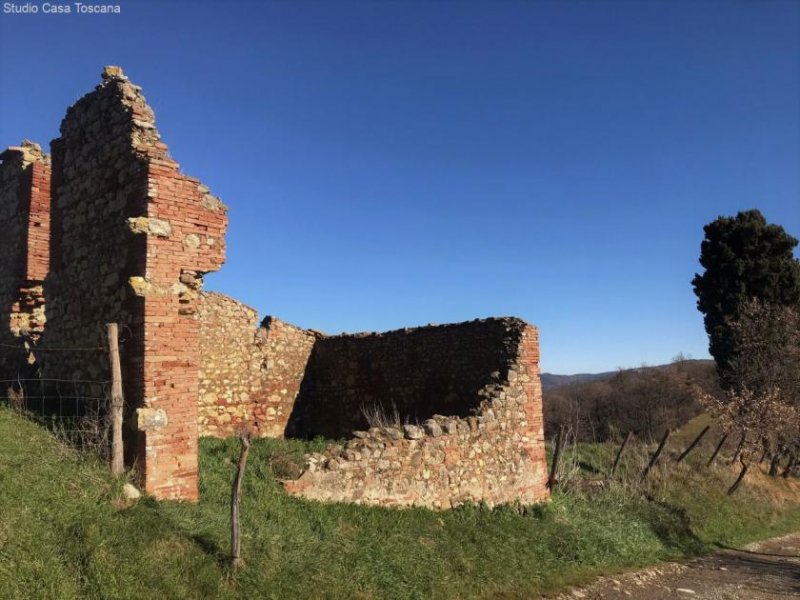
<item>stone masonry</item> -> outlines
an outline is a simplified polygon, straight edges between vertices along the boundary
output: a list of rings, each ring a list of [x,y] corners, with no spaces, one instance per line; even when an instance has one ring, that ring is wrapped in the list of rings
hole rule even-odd
[[[324,455],[308,456],[308,468],[299,480],[284,482],[288,492],[320,500],[360,502],[393,506],[417,505],[446,509],[469,500],[494,504],[513,501],[533,502],[547,498],[537,330],[516,318],[496,318],[451,325],[421,327],[384,333],[331,336],[300,329],[268,316],[258,329],[256,311],[220,294],[204,294],[201,306],[202,354],[200,430],[204,435],[229,436],[245,425],[264,436],[351,438],[343,445],[332,445]],[[368,427],[377,417],[382,426]]]
[[[202,292],[200,307],[200,345],[201,361],[199,411],[199,434],[220,437],[235,435],[238,427],[248,425],[257,436],[283,437],[303,380],[310,353],[321,334],[301,329],[269,316],[259,327],[257,311],[223,294]]]
[[[307,458],[307,467],[298,480],[284,482],[287,492],[312,499],[400,506],[452,507],[464,502],[536,502],[547,498],[537,329],[516,318],[496,318],[379,333],[330,336],[267,317],[260,324],[255,310],[222,294],[201,292],[204,274],[219,269],[224,261],[227,209],[200,181],[182,174],[156,129],[154,115],[141,92],[117,67],[105,67],[100,85],[68,109],[48,158],[35,143],[25,142],[0,154],[0,223],[0,380],[41,376],[44,381],[107,381],[110,377],[104,324],[120,323],[125,412],[125,457],[147,492],[160,499],[197,500],[198,435],[232,436],[245,427],[260,437],[325,437],[344,441]]]

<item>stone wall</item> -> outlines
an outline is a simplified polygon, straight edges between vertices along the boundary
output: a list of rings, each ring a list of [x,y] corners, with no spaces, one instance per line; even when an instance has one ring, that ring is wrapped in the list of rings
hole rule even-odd
[[[353,415],[349,407],[359,401],[358,382],[366,382],[373,399],[394,397],[401,406],[425,413],[427,408],[446,407],[462,416],[436,415],[417,424],[379,427],[353,432],[354,438],[342,445],[331,446],[324,454],[308,455],[308,468],[298,480],[283,482],[287,492],[313,499],[396,506],[417,505],[444,509],[469,501],[495,504],[516,501],[527,503],[545,500],[548,494],[543,431],[537,330],[516,319],[494,319],[452,326],[429,328],[338,341],[349,350],[333,362],[343,367],[339,382],[318,389],[343,389],[343,395],[336,398],[318,397],[318,402],[327,402],[315,424],[334,417],[339,401],[348,403],[340,412]],[[406,381],[405,391],[385,394],[374,388],[369,373],[403,366],[403,370],[384,380],[391,390],[396,382]],[[450,362],[439,365],[441,370],[453,369],[454,379],[432,375],[439,356]],[[436,389],[450,398],[437,402],[431,391]],[[368,360],[358,361],[358,342],[364,343],[363,354]],[[337,340],[323,340],[319,345],[330,343],[338,351]],[[424,348],[432,354],[423,354],[414,348]],[[429,391],[424,387],[429,381],[435,384]],[[337,418],[338,427],[346,422]]]
[[[146,490],[159,498],[197,498],[197,401],[199,386],[199,321],[196,313],[203,273],[218,269],[224,260],[224,233],[227,225],[226,208],[197,180],[181,174],[155,128],[155,116],[139,90],[116,66],[104,70],[102,83],[70,108],[61,125],[61,137],[53,141],[51,268],[45,282],[48,324],[42,340],[44,348],[84,348],[87,352],[47,352],[41,366],[47,377],[100,380],[109,378],[103,324],[114,321],[123,325],[123,376],[127,406],[128,462],[137,466]]]
[[[265,361],[262,370],[264,377],[264,390],[266,397],[266,407],[261,427],[264,434],[273,437],[282,437],[288,433],[289,421],[301,396],[308,377],[308,364],[314,350],[325,336],[319,332],[303,329],[284,322],[274,317],[265,317],[260,333],[262,337]]]
[[[261,381],[261,368],[264,361],[258,328],[258,312],[224,294],[201,292],[199,305],[200,345],[198,424],[200,435],[223,437],[235,435],[237,427],[246,422],[252,422],[256,407],[263,404],[263,396]]]
[[[202,435],[230,436],[245,424],[258,436],[350,438],[342,445],[332,445],[324,454],[308,455],[308,467],[298,480],[283,482],[288,492],[313,499],[399,506],[419,505],[445,509],[469,501],[493,504],[516,501],[535,502],[548,498],[542,412],[537,329],[516,318],[497,318],[379,333],[331,336],[298,328],[268,316],[258,328],[256,311],[222,294],[203,294],[200,306],[201,339],[200,430]]]
[[[200,351],[201,357],[199,411],[198,418],[200,435],[223,437],[234,435],[241,424],[247,424],[256,436],[283,437],[289,417],[299,392],[310,353],[319,334],[298,328],[273,317],[267,317],[259,328],[257,311],[233,299],[218,293],[202,293],[200,307]]]
[[[315,346],[306,371],[305,381],[292,415],[290,432],[307,437],[321,436],[334,439],[348,436],[352,430],[368,427],[365,413],[382,412],[388,415],[397,412],[401,418],[416,422],[436,414],[465,416],[478,406],[481,390],[488,384],[504,377],[516,358],[517,349],[516,332],[525,324],[517,319],[496,318],[464,323],[404,329],[389,332],[323,337]]]
[[[34,349],[43,331],[45,319],[42,285],[47,272],[49,259],[50,159],[42,151],[39,145],[24,140],[21,146],[8,148],[0,156],[0,222],[3,226],[0,238],[0,338],[0,380],[28,376],[29,367],[35,360]]]

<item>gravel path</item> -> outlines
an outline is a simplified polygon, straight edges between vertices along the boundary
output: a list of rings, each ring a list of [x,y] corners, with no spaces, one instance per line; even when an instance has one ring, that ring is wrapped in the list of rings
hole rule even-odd
[[[558,600],[632,599],[637,600],[695,599],[716,600],[769,600],[800,599],[800,532],[786,536],[756,543],[739,550],[726,550],[682,564],[669,563],[639,571],[611,577],[604,577],[587,587],[574,589],[557,596]]]

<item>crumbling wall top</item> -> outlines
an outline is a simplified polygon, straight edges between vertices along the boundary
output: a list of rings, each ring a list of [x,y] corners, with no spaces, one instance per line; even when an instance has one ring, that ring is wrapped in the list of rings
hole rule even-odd
[[[44,152],[39,144],[28,140],[23,140],[19,146],[12,146],[1,152],[0,157],[4,166],[13,164],[17,164],[18,167],[24,167],[35,162],[44,161],[49,163],[50,157]]]

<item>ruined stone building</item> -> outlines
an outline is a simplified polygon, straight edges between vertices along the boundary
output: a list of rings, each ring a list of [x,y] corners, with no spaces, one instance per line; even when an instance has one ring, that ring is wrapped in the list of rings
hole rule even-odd
[[[124,332],[121,351],[126,412],[126,462],[135,468],[146,491],[162,499],[196,500],[198,436],[231,436],[244,424],[260,436],[325,437],[344,441],[308,458],[308,466],[299,479],[285,482],[287,492],[311,498],[400,506],[417,505],[446,508],[466,501],[533,502],[547,498],[537,329],[516,318],[497,318],[371,334],[329,336],[268,317],[259,323],[256,311],[225,295],[201,291],[203,276],[224,264],[227,209],[200,181],[182,173],[158,135],[153,112],[140,91],[117,67],[106,67],[99,85],[67,110],[49,157],[30,141],[0,154],[0,219],[4,231],[0,245],[0,380],[31,376],[79,382],[109,379],[104,323],[119,322]],[[395,414],[394,422],[371,427],[366,415]]]

